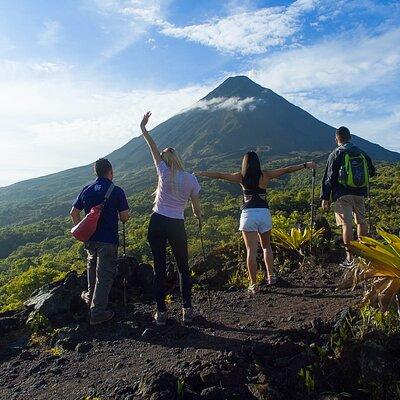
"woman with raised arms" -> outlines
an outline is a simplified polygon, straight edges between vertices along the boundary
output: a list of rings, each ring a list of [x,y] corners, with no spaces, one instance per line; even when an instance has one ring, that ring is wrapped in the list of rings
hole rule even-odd
[[[242,164],[241,172],[233,173],[211,172],[202,171],[196,173],[196,175],[215,179],[220,179],[236,183],[241,185],[243,192],[243,202],[239,229],[242,233],[247,251],[247,266],[250,282],[248,289],[249,293],[254,294],[259,290],[256,280],[257,274],[257,258],[258,240],[260,241],[263,251],[264,260],[266,268],[266,281],[267,285],[272,285],[277,281],[273,273],[273,252],[270,244],[270,240],[272,225],[272,218],[266,198],[266,189],[270,181],[283,175],[304,169],[315,169],[317,166],[313,161],[271,170],[266,170],[262,171],[258,155],[253,150],[246,153],[243,159]]]
[[[199,198],[200,186],[195,176],[185,171],[182,160],[176,151],[171,147],[166,148],[161,152],[145,127],[152,113],[147,112],[142,119],[141,126],[142,134],[150,149],[158,176],[158,183],[153,210],[150,220],[148,231],[148,239],[154,259],[154,289],[157,308],[155,315],[155,322],[159,325],[165,325],[167,318],[165,299],[166,267],[166,255],[167,241],[170,245],[177,263],[180,281],[180,288],[182,299],[182,308],[183,320],[185,324],[191,323],[194,315],[191,300],[191,282],[188,263],[188,254],[187,239],[184,221],[184,211],[187,201],[191,200],[193,212],[201,224],[201,210]]]

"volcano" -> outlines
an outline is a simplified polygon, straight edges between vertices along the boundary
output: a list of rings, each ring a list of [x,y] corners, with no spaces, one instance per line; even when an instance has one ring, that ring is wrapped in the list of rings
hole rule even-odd
[[[220,168],[238,170],[243,153],[249,150],[257,150],[263,161],[296,156],[324,158],[333,148],[335,128],[317,119],[301,108],[289,102],[273,91],[263,87],[243,75],[229,78],[198,102],[154,128],[151,133],[160,148],[171,146],[177,149],[190,169]],[[0,189],[0,220],[9,203],[31,205],[40,199],[53,199],[63,202],[70,202],[78,190],[93,177],[91,164],[50,175],[24,181]],[[149,186],[150,179],[146,171],[151,165],[150,154],[142,137],[136,137],[120,148],[105,156],[113,163],[116,174],[116,181],[125,188],[129,195]],[[400,154],[386,149],[353,134],[353,142],[364,150],[375,160],[391,162],[400,161]]]

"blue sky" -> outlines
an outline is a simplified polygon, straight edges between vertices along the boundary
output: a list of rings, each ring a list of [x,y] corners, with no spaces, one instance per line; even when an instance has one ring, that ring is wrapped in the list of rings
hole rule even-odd
[[[192,104],[230,75],[245,74],[264,86],[272,89],[331,125],[348,125],[354,133],[394,150],[400,151],[400,3],[396,1],[350,0],[300,0],[289,2],[280,1],[154,0],[2,0],[0,4],[0,148],[0,187],[24,179],[88,163],[122,145],[138,132],[138,121],[142,113],[150,108],[154,113],[153,126]]]

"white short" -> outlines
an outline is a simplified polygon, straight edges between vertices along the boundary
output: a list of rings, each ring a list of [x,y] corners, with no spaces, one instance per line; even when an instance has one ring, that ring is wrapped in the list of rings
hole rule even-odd
[[[265,208],[250,208],[248,209],[244,209],[241,213],[239,231],[253,232],[264,233],[272,229],[272,219],[271,214],[269,209]]]

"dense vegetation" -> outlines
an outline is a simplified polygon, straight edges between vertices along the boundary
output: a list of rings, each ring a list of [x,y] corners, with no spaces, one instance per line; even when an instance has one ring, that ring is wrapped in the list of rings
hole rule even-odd
[[[18,309],[34,290],[44,284],[57,279],[70,270],[85,271],[85,253],[82,245],[74,240],[69,233],[71,223],[67,217],[56,217],[29,224],[8,226],[0,229],[0,310]],[[237,230],[240,202],[239,192],[235,186],[227,183],[204,180],[202,200],[206,218],[203,233],[207,252],[217,248],[228,247],[237,249],[238,245],[243,247]],[[287,230],[295,226],[304,227],[309,224],[310,217],[309,206],[311,194],[311,179],[309,171],[304,171],[280,180],[269,191],[269,202],[274,217],[274,226]],[[400,165],[379,165],[379,175],[372,181],[372,216],[373,224],[383,227],[390,232],[398,233],[400,225]],[[151,260],[150,251],[146,238],[148,221],[152,204],[152,189],[147,189],[129,198],[132,214],[132,218],[127,225],[128,250],[142,260]],[[191,215],[191,211],[187,209],[187,225],[190,253],[191,257],[200,253],[200,242],[198,236],[197,222]],[[318,215],[326,217],[334,228],[333,214],[318,210]],[[319,187],[316,191],[316,201],[319,205]],[[278,256],[277,263],[282,262]]]

